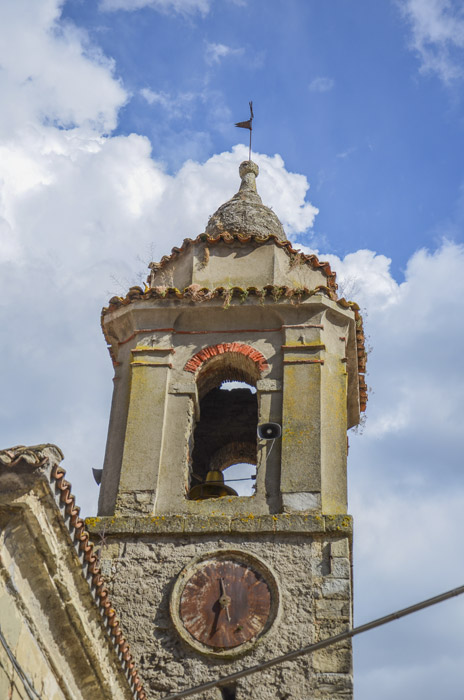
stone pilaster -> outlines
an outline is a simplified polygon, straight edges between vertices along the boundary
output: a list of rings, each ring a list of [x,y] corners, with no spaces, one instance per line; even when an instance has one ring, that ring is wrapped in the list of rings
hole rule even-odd
[[[116,504],[116,512],[153,512],[156,494],[164,434],[168,379],[169,372],[172,366],[171,358],[172,348],[146,347],[137,347],[132,350],[130,396],[118,498]]]

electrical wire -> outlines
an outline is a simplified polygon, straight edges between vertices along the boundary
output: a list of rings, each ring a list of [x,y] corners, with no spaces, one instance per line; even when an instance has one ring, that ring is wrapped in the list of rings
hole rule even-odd
[[[5,650],[7,655],[13,666],[17,674],[21,680],[23,684],[25,690],[30,700],[41,700],[41,696],[36,692],[16,658],[13,653],[0,628],[0,641]]]
[[[224,478],[224,482],[220,481],[208,481],[207,483],[212,484],[220,484],[232,482],[245,481],[252,480],[256,480],[256,475],[253,475],[253,476],[241,478],[237,478],[233,479]],[[200,477],[194,474],[191,476],[193,476],[203,484],[205,484],[206,483],[203,478]]]
[[[166,696],[161,700],[178,700],[237,680],[243,677],[251,675],[257,672],[277,665],[284,662],[293,660],[301,656],[332,645],[411,614],[464,593],[464,585],[444,593],[362,625],[321,641],[287,653],[256,665],[218,679]]]
[[[276,439],[275,437],[272,441],[271,447],[267,453],[266,458],[266,462],[270,455],[274,446]]]

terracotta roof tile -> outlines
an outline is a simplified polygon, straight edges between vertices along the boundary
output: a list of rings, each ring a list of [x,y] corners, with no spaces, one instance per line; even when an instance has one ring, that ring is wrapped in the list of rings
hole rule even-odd
[[[267,296],[274,300],[279,299],[298,300],[309,297],[315,294],[324,294],[335,301],[338,301],[335,293],[328,287],[324,285],[320,285],[313,289],[302,287],[295,288],[286,286],[267,285],[261,288],[252,286],[245,288],[236,286],[228,288],[221,286],[212,289],[191,285],[183,290],[173,287],[166,287],[162,286],[142,288],[138,286],[131,287],[125,297],[114,296],[109,301],[109,306],[102,309],[102,317],[123,306],[127,306],[137,301],[145,301],[151,299],[188,299],[193,298],[196,302],[207,301],[221,297],[232,298],[236,297],[243,302],[243,296],[257,296],[261,302]]]
[[[107,334],[103,320],[106,315],[122,307],[127,306],[137,301],[147,301],[151,299],[167,300],[178,299],[192,299],[199,303],[223,297],[225,304],[229,305],[234,298],[243,304],[244,298],[256,301],[262,305],[267,297],[275,302],[279,300],[291,303],[297,303],[316,294],[323,294],[330,298],[343,308],[352,310],[355,317],[359,380],[360,403],[361,411],[365,411],[367,402],[367,387],[364,376],[366,369],[366,361],[365,340],[362,317],[357,303],[338,298],[333,288],[321,285],[313,289],[268,285],[262,288],[252,287],[243,288],[236,286],[231,288],[219,287],[211,289],[197,285],[192,285],[182,290],[172,287],[146,287],[144,291],[140,286],[131,287],[126,297],[112,297],[109,302],[109,306],[102,309],[102,329],[109,347],[113,362],[117,362],[111,350],[111,342]],[[285,245],[279,240],[279,244]]]
[[[98,558],[93,552],[94,547],[84,526],[84,522],[79,516],[80,509],[75,503],[75,498],[71,491],[71,484],[64,478],[66,472],[59,464],[63,457],[61,450],[51,443],[33,446],[17,446],[0,451],[0,466],[13,469],[24,462],[33,469],[50,466],[52,470],[46,470],[42,473],[49,475],[50,483],[55,494],[55,499],[65,521],[69,522],[69,531],[82,566],[84,576],[88,582],[94,598],[102,616],[107,618],[107,633],[118,655],[120,662],[136,700],[146,700],[146,695],[140,680],[127,643],[123,635],[102,576],[98,564]]]
[[[180,247],[173,247],[170,255],[163,256],[159,262],[153,262],[148,265],[150,269],[156,271],[160,270],[168,263],[174,260],[192,245],[201,242],[207,242],[214,245],[220,242],[231,243],[237,241],[243,243],[247,243],[251,242],[257,246],[265,244],[271,241],[277,246],[285,250],[290,257],[300,264],[305,264],[309,265],[314,269],[321,269],[328,279],[327,286],[334,291],[336,290],[336,274],[332,271],[329,263],[319,261],[316,255],[305,254],[294,248],[288,240],[282,240],[275,235],[271,234],[266,237],[257,238],[251,235],[243,235],[235,233],[224,232],[215,236],[208,236],[205,232],[194,239],[186,238]],[[151,275],[149,275],[146,282],[150,283]]]
[[[186,238],[180,247],[173,247],[170,255],[163,256],[159,263],[152,262],[149,266],[152,271],[163,269],[169,262],[173,261],[194,244],[204,242],[213,245],[223,242],[230,244],[237,241],[243,243],[252,243],[257,246],[265,244],[271,241],[280,248],[284,249],[295,264],[305,264],[315,269],[322,270],[327,279],[327,285],[320,285],[314,289],[269,285],[259,288],[251,286],[246,288],[235,286],[231,288],[219,287],[212,289],[193,284],[183,290],[165,286],[146,286],[144,290],[138,286],[131,287],[125,297],[114,296],[110,299],[108,307],[102,309],[102,321],[105,315],[134,302],[155,299],[175,300],[188,299],[198,302],[205,302],[222,297],[227,307],[235,297],[241,302],[248,298],[255,298],[262,304],[267,296],[275,301],[281,299],[294,303],[316,294],[325,294],[344,308],[349,308],[354,312],[357,329],[356,334],[358,354],[359,387],[361,411],[365,411],[367,400],[367,387],[363,376],[366,371],[366,360],[365,341],[361,316],[356,303],[337,298],[336,273],[332,271],[329,263],[319,261],[316,255],[308,255],[292,247],[291,243],[272,234],[260,238],[250,235],[243,235],[226,231],[214,236],[203,233],[194,239]],[[103,333],[109,346],[111,345],[102,322]],[[146,278],[149,285],[152,279],[152,273]],[[116,360],[110,348],[110,353],[115,364]]]

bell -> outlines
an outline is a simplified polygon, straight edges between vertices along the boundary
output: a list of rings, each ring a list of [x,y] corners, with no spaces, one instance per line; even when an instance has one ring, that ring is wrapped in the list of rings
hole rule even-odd
[[[188,493],[188,498],[191,500],[200,500],[212,498],[216,498],[226,496],[238,496],[237,492],[230,487],[224,484],[224,477],[222,471],[218,470],[210,470],[206,475],[205,483],[193,486]]]

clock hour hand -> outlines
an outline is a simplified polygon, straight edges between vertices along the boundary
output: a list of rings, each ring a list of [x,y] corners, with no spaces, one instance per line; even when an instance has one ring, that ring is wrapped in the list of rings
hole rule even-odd
[[[214,606],[215,614],[211,631],[209,637],[212,638],[216,633],[218,629],[218,624],[219,618],[221,611],[221,607],[217,602]]]
[[[225,609],[226,615],[229,622],[231,621],[229,610],[229,606],[231,602],[231,598],[226,593],[224,581],[221,577],[220,579],[221,595],[219,599],[219,603],[221,608]]]

